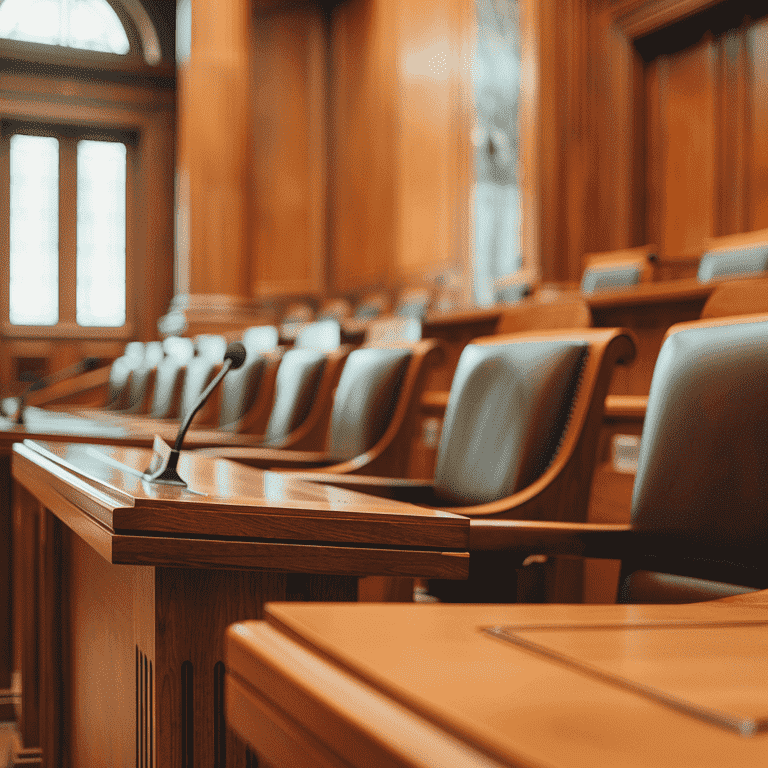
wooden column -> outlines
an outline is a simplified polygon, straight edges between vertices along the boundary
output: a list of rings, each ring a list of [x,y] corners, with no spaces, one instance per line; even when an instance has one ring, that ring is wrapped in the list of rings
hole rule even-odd
[[[251,7],[249,0],[191,0],[191,43],[184,39],[189,10],[182,0],[177,5],[179,18],[177,173],[176,292],[169,314],[161,321],[162,332],[224,331],[252,324],[255,319],[255,301],[251,298],[247,218],[247,184],[250,87],[249,64],[249,34]]]

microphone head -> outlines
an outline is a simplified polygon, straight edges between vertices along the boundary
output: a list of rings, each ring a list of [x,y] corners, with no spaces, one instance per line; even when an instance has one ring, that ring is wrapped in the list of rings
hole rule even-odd
[[[232,342],[227,347],[224,356],[224,360],[231,360],[230,370],[240,368],[246,360],[246,348],[241,342]]]

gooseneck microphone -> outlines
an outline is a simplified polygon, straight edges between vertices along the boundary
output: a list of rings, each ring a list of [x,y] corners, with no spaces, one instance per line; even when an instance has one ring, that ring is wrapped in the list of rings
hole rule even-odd
[[[21,379],[27,381],[32,380],[30,385],[22,394],[19,398],[19,406],[16,415],[15,423],[21,425],[25,424],[24,415],[26,405],[26,400],[29,394],[33,392],[38,391],[68,378],[92,371],[99,367],[100,363],[100,359],[93,357],[86,357],[81,361],[46,377],[38,378],[31,374],[23,374]]]
[[[143,474],[145,479],[156,483],[186,486],[186,482],[177,474],[177,464],[184,438],[194,417],[207,401],[213,391],[229,370],[240,368],[246,360],[246,350],[243,344],[239,342],[232,342],[227,347],[221,369],[201,394],[193,407],[185,417],[179,429],[173,448],[167,451],[167,456],[161,457],[161,467],[152,467]]]

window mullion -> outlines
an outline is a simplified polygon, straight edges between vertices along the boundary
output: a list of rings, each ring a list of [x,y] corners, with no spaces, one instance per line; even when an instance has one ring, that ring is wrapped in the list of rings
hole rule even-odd
[[[77,140],[68,138],[60,140],[60,190],[59,213],[59,322],[76,324],[76,275],[77,253]]]

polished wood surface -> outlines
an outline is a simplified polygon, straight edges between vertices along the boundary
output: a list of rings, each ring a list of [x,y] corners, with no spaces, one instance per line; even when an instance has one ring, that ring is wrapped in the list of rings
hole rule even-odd
[[[16,590],[23,587],[14,576],[14,562],[19,562],[34,546],[26,541],[17,541],[10,534],[12,526],[12,513],[18,488],[11,485],[10,457],[13,445],[28,438],[72,443],[109,444],[147,448],[151,447],[154,434],[160,434],[169,444],[174,441],[178,426],[166,424],[139,422],[131,424],[104,416],[102,420],[89,419],[70,414],[47,411],[29,406],[25,412],[26,425],[18,425],[11,419],[0,417],[0,531],[7,533],[5,539],[7,543],[0,558],[0,678],[0,713],[11,719],[14,715],[11,704],[18,696],[12,688],[12,672],[19,667],[12,661],[21,649],[13,648],[11,627],[14,613],[25,611],[27,598]],[[184,445],[190,448],[219,446],[241,442],[238,437],[228,432],[190,430]]]
[[[764,598],[680,606],[295,606],[270,604],[264,621],[239,623],[227,630],[227,690],[230,722],[268,763],[284,750],[295,758],[307,749],[315,765],[394,766],[564,766],[568,765],[673,766],[764,765],[765,757],[766,688],[768,669],[762,652],[768,615]],[[495,637],[486,628],[502,628]]]
[[[21,730],[25,747],[41,747],[45,765],[92,765],[108,754],[110,765],[184,765],[194,761],[249,767],[244,746],[225,732],[223,712],[223,634],[227,623],[260,616],[264,600],[355,600],[359,576],[374,575],[467,577],[468,521],[458,516],[308,484],[298,480],[192,454],[183,455],[179,469],[189,488],[150,485],[136,476],[151,462],[150,450],[27,442],[14,446],[13,472],[17,483],[14,536],[27,555],[14,566],[24,612],[16,615],[16,647],[22,652]]]

